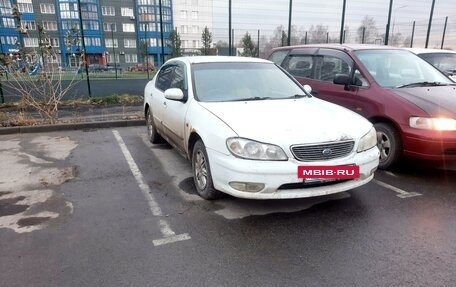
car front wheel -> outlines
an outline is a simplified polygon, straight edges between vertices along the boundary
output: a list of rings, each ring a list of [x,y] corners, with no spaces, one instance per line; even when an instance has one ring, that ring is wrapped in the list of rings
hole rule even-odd
[[[148,135],[149,141],[154,144],[163,142],[163,140],[162,138],[158,133],[155,126],[152,113],[151,112],[150,108],[148,108],[147,111],[146,116],[146,120]]]
[[[195,144],[193,149],[192,156],[192,168],[194,183],[197,191],[200,196],[205,199],[210,200],[215,199],[221,197],[222,193],[216,190],[213,185],[209,162],[206,150],[204,143],[199,139]]]
[[[402,148],[400,136],[396,129],[390,125],[385,123],[376,123],[374,126],[377,132],[377,146],[380,152],[379,167],[381,169],[389,169],[395,167],[399,162],[401,156],[401,152]]]

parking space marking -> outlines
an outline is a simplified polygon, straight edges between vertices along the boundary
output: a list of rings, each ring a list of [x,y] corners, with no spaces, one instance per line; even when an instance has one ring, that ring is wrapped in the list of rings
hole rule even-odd
[[[112,130],[115,137],[129,166],[132,173],[149,206],[149,208],[154,216],[159,217],[163,216],[161,209],[153,197],[152,192],[149,186],[144,179],[144,177],[139,168],[134,160],[125,143],[117,130]],[[172,230],[169,225],[164,219],[160,219],[159,223],[161,232],[163,236],[163,238],[157,240],[153,240],[154,247],[157,246],[180,241],[191,239],[191,237],[187,233],[176,235]]]
[[[152,148],[152,152],[156,155],[165,172],[170,170],[174,171],[172,175],[168,173],[174,186],[178,187],[181,182],[186,179],[193,176],[188,161],[185,159],[174,150],[174,148],[168,149],[154,149],[153,146],[147,138],[147,134],[141,134],[140,136],[145,145]],[[187,202],[204,201],[201,197],[195,194],[190,194],[182,191],[181,188],[177,188],[180,196]],[[166,158],[169,160],[162,160],[162,158]]]
[[[391,190],[399,194],[395,195],[397,196],[404,199],[404,198],[408,198],[422,195],[422,194],[415,192],[408,192],[401,189],[388,184],[378,180],[374,179],[373,178],[373,182],[383,187]]]

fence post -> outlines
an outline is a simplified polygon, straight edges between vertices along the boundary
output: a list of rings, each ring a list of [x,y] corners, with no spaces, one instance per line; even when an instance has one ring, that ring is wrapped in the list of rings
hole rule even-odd
[[[341,20],[340,37],[340,44],[342,44],[343,43],[344,31],[345,12],[346,8],[346,0],[343,0],[342,18]]]
[[[428,26],[427,35],[426,37],[425,48],[428,48],[429,39],[430,35],[430,32],[432,24],[433,12],[434,12],[435,0],[433,0],[432,3],[430,14],[430,16]]]
[[[366,27],[363,26],[362,33],[362,41],[361,39],[362,43],[363,45],[365,41],[365,35]]]
[[[446,16],[444,27],[442,38],[441,45],[441,49],[445,48],[444,47],[444,43],[446,31],[447,26],[448,16]]]
[[[412,32],[411,40],[410,44],[410,48],[414,47],[413,46],[414,37],[415,29],[415,21],[413,21]]]
[[[260,56],[260,29],[258,29],[257,40],[258,49],[257,54],[258,59]]]
[[[228,43],[229,49],[229,56],[232,56],[232,37],[231,39],[232,34],[232,30],[231,26],[232,18],[232,2],[233,1],[229,0],[229,25],[228,29],[229,39],[229,45]]]
[[[292,13],[292,0],[290,0],[289,3],[289,13],[288,30],[288,34],[287,45],[290,46],[291,44],[291,29]]]

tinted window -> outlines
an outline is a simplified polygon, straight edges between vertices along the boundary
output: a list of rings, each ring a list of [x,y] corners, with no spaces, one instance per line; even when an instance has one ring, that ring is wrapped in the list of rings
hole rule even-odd
[[[156,88],[162,91],[164,91],[170,88],[172,76],[173,74],[174,66],[166,66],[162,68],[159,73],[156,80]]]
[[[288,72],[294,76],[310,78],[312,73],[313,61],[313,57],[310,55],[293,55],[288,58],[288,60],[284,65],[284,67]]]
[[[338,57],[325,55],[326,56],[318,56],[319,60],[317,63],[317,66],[315,74],[315,79],[330,82],[332,83],[336,74],[342,74],[351,75],[351,71],[352,67],[344,60]]]
[[[171,81],[171,88],[178,88],[184,91],[186,90],[185,75],[185,70],[183,66],[176,66],[174,70],[174,76]]]
[[[269,60],[277,64],[277,65],[281,65],[283,61],[288,53],[288,51],[286,50],[279,50],[274,52],[270,55]]]

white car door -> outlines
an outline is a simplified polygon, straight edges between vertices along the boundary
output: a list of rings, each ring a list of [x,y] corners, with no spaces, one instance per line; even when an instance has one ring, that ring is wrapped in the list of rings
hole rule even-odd
[[[169,89],[174,70],[174,66],[168,65],[160,69],[160,70],[155,81],[155,85],[151,90],[151,99],[152,113],[156,127],[162,135],[166,136],[166,131],[163,124],[165,111],[166,107],[166,103],[164,95],[165,90]]]
[[[172,79],[171,80],[170,88],[176,88],[181,89],[184,95],[184,99],[179,101],[175,100],[165,99],[164,119],[163,122],[165,132],[173,144],[184,153],[186,153],[185,146],[186,148],[185,125],[186,115],[190,101],[188,97],[188,88],[187,79],[189,78],[186,72],[187,70],[184,63],[178,62],[180,63],[172,63],[175,65]]]

